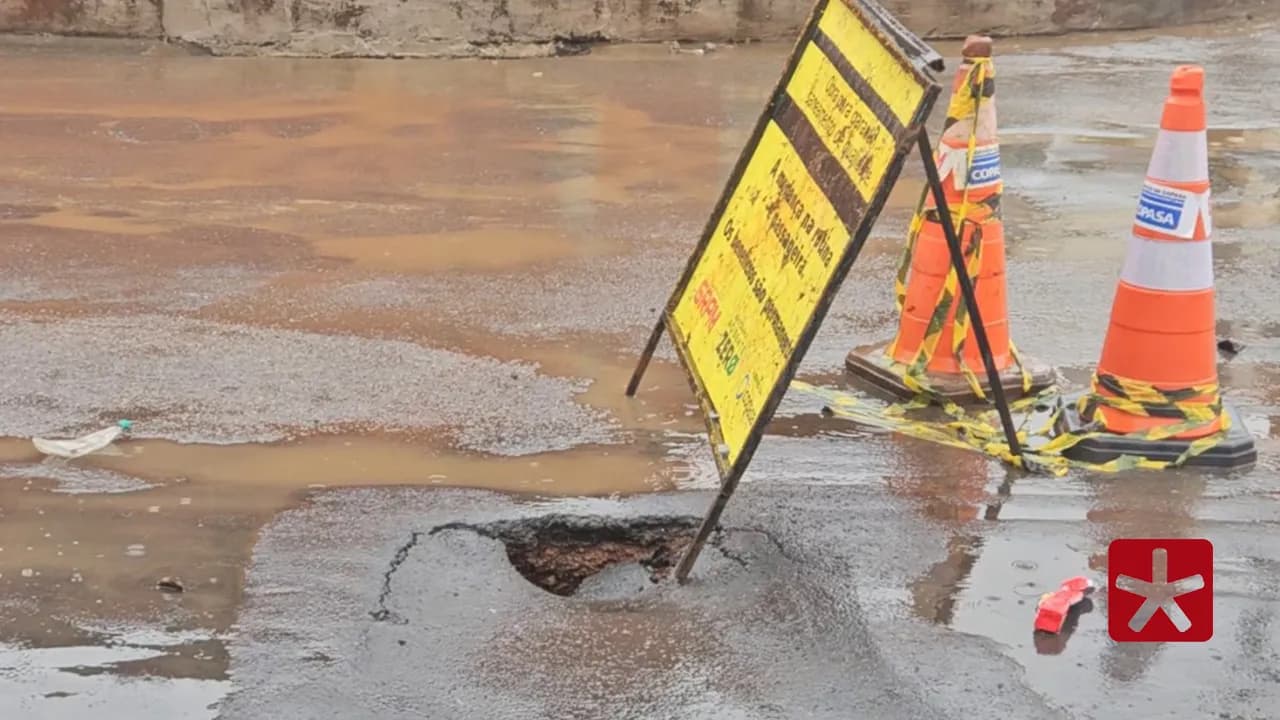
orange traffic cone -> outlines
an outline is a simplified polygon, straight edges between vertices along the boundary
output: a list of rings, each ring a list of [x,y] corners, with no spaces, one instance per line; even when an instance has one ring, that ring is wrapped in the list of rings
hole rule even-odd
[[[1093,390],[1075,401],[1068,431],[1081,432],[1089,422],[1103,434],[1083,439],[1067,455],[1101,463],[1125,454],[1163,462],[1232,466],[1256,460],[1252,438],[1237,417],[1223,407],[1218,386],[1206,112],[1203,96],[1204,69],[1196,66],[1179,66],[1173,73],[1158,135],[1141,194],[1101,356],[1093,380]]]
[[[990,37],[969,36],[962,52],[964,60],[954,77],[953,94],[935,160],[948,206],[956,220],[992,354],[1007,394],[1015,396],[1046,388],[1052,379],[1052,369],[1020,359],[1008,330],[1005,273],[1004,229],[1000,209],[1002,184]],[[896,292],[900,317],[898,332],[892,341],[853,349],[845,364],[853,374],[904,398],[931,391],[949,400],[982,399],[990,389],[982,359],[959,288],[937,210],[926,188],[912,225],[907,253],[899,270]]]

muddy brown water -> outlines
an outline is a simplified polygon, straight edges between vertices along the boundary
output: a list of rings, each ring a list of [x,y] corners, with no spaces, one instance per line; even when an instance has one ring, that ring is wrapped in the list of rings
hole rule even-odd
[[[671,368],[656,367],[643,401],[623,403],[619,392],[631,368],[605,337],[509,340],[471,319],[502,314],[508,299],[496,293],[466,296],[461,320],[396,307],[349,310],[316,301],[351,284],[387,278],[400,283],[454,273],[529,273],[551,265],[617,253],[592,217],[598,202],[621,208],[609,222],[636,222],[626,205],[636,187],[655,186],[692,216],[712,192],[737,131],[718,149],[722,118],[653,117],[642,108],[677,100],[636,74],[616,91],[598,82],[585,95],[577,89],[592,76],[587,65],[553,74],[551,65],[232,60],[225,63],[105,43],[70,55],[18,45],[0,53],[3,93],[14,99],[0,115],[0,146],[9,159],[0,172],[0,263],[6,270],[0,313],[49,323],[150,309],[203,320],[423,343],[484,357],[536,362],[546,375],[597,379],[578,399],[610,413],[638,442],[495,458],[450,447],[446,428],[379,428],[370,423],[295,441],[229,445],[140,440],[121,443],[122,455],[42,462],[25,439],[0,440],[0,553],[0,641],[50,647],[97,641],[84,624],[145,621],[221,634],[233,625],[246,563],[259,526],[319,488],[364,485],[472,486],[543,495],[607,495],[674,488],[683,470],[666,459],[659,432],[699,430],[683,378]],[[220,652],[163,670],[172,676],[218,678],[225,674],[226,653]],[[158,578],[180,577],[186,590],[178,598],[155,589]],[[191,270],[213,282],[167,282]],[[141,428],[157,409],[131,411]],[[198,302],[173,309],[191,291]],[[184,655],[199,654],[201,638]]]
[[[592,80],[592,65],[456,63],[308,62],[193,58],[149,46],[138,56],[131,44],[97,43],[83,54],[19,45],[5,49],[4,93],[23,101],[8,104],[0,121],[0,144],[9,155],[0,214],[0,263],[36,289],[0,297],[0,312],[47,322],[156,308],[168,314],[229,323],[419,342],[486,357],[535,361],[547,375],[594,378],[578,401],[608,411],[628,432],[700,431],[683,378],[671,366],[656,365],[640,401],[624,403],[619,393],[633,361],[607,335],[509,340],[468,319],[503,314],[506,296],[466,296],[463,321],[397,307],[343,308],[307,303],[354,284],[387,278],[397,282],[456,273],[536,273],[552,264],[617,255],[620,249],[599,234],[596,205],[610,206],[610,222],[637,222],[627,203],[636,192],[659,196],[689,218],[703,214],[745,129],[725,121],[758,101],[755,83],[721,84],[726,103],[707,104],[698,95],[711,77],[677,95],[651,81],[649,70],[684,63],[655,51],[645,63],[603,61],[617,76],[616,87]],[[671,489],[685,469],[666,460],[660,440],[499,459],[454,450],[435,433],[412,427],[389,436],[354,427],[345,433],[274,444],[211,445],[145,440],[127,442],[121,457],[90,457],[67,464],[86,477],[79,493],[58,492],[69,472],[40,460],[23,439],[0,443],[7,478],[0,490],[6,521],[0,531],[0,585],[38,599],[38,609],[4,625],[6,638],[50,642],[61,633],[25,629],[51,615],[161,616],[173,603],[152,588],[159,576],[183,575],[189,623],[226,631],[233,618],[240,578],[256,527],[316,488],[370,484],[460,485],[553,495],[628,493]],[[155,289],[153,283],[186,271],[232,268],[248,273],[202,292],[198,307],[172,308],[191,284]],[[775,51],[748,52],[748,66],[773,67]],[[116,479],[137,492],[92,492]],[[673,108],[705,105],[707,117]],[[148,408],[129,413],[145,428]]]

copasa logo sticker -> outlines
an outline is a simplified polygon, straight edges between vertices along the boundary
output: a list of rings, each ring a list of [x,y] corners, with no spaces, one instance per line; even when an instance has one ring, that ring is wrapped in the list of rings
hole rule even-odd
[[[1001,167],[1000,150],[998,144],[975,149],[973,160],[969,170],[967,181],[970,188],[979,188],[997,185],[1001,182]]]
[[[1184,194],[1174,190],[1160,188],[1150,185],[1145,185],[1140,195],[1136,218],[1139,224],[1155,230],[1172,233],[1180,227],[1187,200]]]

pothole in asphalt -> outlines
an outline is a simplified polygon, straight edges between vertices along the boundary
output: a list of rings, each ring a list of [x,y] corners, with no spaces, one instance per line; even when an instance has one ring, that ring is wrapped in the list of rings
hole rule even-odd
[[[585,580],[614,565],[634,563],[644,568],[655,583],[669,576],[695,535],[700,521],[695,518],[636,518],[628,519],[564,516],[548,516],[520,521],[496,523],[476,530],[504,543],[508,559],[521,575],[535,585],[551,593],[562,596],[573,596]]]
[[[555,514],[538,517],[479,524],[457,522],[440,525],[426,531],[414,531],[406,542],[398,548],[384,574],[376,609],[370,612],[376,621],[406,622],[387,606],[393,592],[394,576],[420,543],[444,531],[470,533],[502,543],[510,564],[521,576],[542,590],[561,597],[580,596],[596,600],[621,599],[643,591],[646,584],[656,584],[670,577],[701,524],[701,518],[682,516],[655,516],[620,518]],[[718,555],[745,569],[749,558],[731,546],[733,536],[758,534],[776,546],[777,542],[760,530],[717,527],[708,539],[704,557],[714,548]]]

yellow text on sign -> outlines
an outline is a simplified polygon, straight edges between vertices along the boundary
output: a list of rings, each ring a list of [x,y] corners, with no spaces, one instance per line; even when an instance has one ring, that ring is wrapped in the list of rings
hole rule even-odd
[[[770,120],[671,316],[675,332],[717,418],[722,440],[728,450],[720,459],[726,467],[737,460],[791,356],[851,237],[831,204],[812,178],[795,148],[776,123]]]
[[[918,80],[906,69],[892,52],[881,43],[842,0],[831,0],[819,21],[818,29],[829,38],[843,57],[847,58],[854,71],[869,84],[885,102],[889,109],[903,126],[909,126],[923,99],[925,90]]]
[[[866,203],[873,196],[893,159],[897,141],[868,106],[848,85],[821,49],[811,43],[805,49],[786,91],[812,125],[823,145],[840,164]]]

